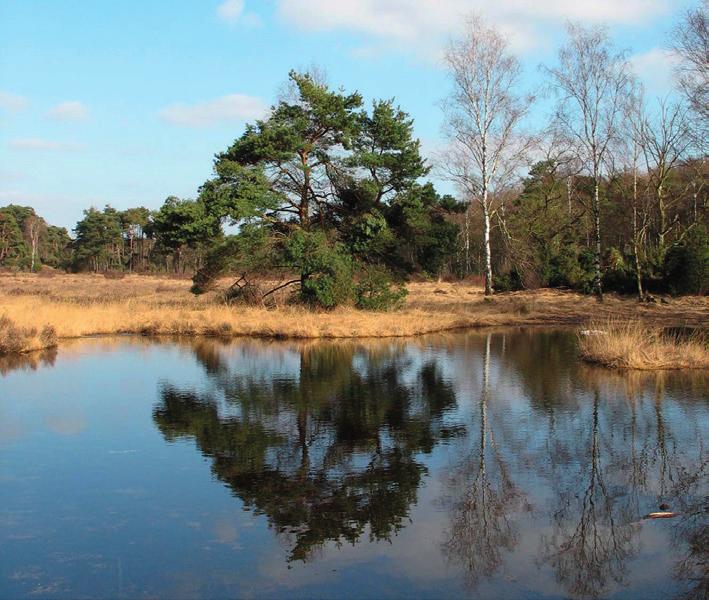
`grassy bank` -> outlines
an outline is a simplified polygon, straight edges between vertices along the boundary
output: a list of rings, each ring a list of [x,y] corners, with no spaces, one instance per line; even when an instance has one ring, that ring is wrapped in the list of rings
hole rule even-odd
[[[342,308],[329,312],[316,312],[280,301],[273,309],[226,305],[218,292],[196,297],[189,292],[190,280],[131,275],[120,279],[108,279],[100,275],[75,275],[57,274],[50,277],[28,274],[19,275],[4,273],[0,275],[0,315],[17,330],[36,332],[24,350],[35,350],[41,345],[39,335],[45,327],[53,328],[57,338],[62,339],[101,334],[161,334],[282,337],[287,338],[332,338],[409,336],[469,327],[512,325],[540,325],[583,324],[592,319],[637,319],[651,324],[701,326],[709,321],[709,302],[704,298],[691,297],[668,300],[669,304],[640,305],[632,299],[609,295],[602,305],[589,296],[556,290],[542,290],[508,293],[485,299],[480,287],[462,283],[411,283],[405,307],[397,312],[375,313]]]
[[[665,332],[660,328],[646,325],[636,321],[615,321],[602,322],[592,321],[588,329],[579,333],[579,352],[586,361],[612,368],[648,370],[675,369],[709,369],[709,349],[704,332],[696,333],[688,337],[682,337]]]

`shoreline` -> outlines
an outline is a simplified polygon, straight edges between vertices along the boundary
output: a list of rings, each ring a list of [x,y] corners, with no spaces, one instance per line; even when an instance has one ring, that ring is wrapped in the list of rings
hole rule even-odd
[[[571,291],[545,289],[503,293],[485,298],[481,288],[462,282],[417,282],[408,284],[409,294],[403,309],[392,312],[371,312],[341,307],[329,312],[312,310],[282,301],[275,309],[223,304],[217,291],[197,297],[189,293],[190,280],[138,275],[131,275],[115,280],[98,275],[72,274],[43,277],[38,275],[0,273],[0,317],[9,320],[15,328],[29,334],[22,353],[50,347],[39,343],[40,330],[49,326],[54,332],[56,341],[108,335],[174,336],[234,338],[243,337],[274,339],[334,339],[403,338],[461,330],[493,327],[580,326],[603,320],[638,321],[653,327],[684,327],[706,329],[709,322],[709,299],[702,297],[671,298],[656,304],[640,304],[634,299],[609,294],[603,303]]]

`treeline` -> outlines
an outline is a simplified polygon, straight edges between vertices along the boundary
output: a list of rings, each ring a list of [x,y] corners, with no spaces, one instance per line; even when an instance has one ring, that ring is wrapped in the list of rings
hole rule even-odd
[[[66,268],[71,264],[72,248],[72,241],[66,229],[48,224],[29,207],[11,205],[0,208],[0,266],[17,270],[39,270],[43,264],[55,268]]]
[[[603,30],[570,26],[556,65],[544,68],[547,90],[556,100],[547,128],[531,133],[522,127],[535,99],[519,92],[520,67],[502,35],[479,19],[470,20],[463,36],[450,45],[447,55],[452,90],[444,105],[449,148],[436,164],[439,174],[455,184],[458,198],[441,194],[427,181],[432,165],[422,156],[410,116],[391,100],[378,100],[366,107],[360,94],[329,87],[317,74],[290,72],[288,90],[264,119],[248,125],[243,134],[215,158],[213,176],[202,185],[195,201],[169,197],[160,209],[87,210],[70,239],[66,231],[50,227],[30,209],[13,206],[0,210],[0,265],[35,270],[42,264],[76,270],[168,271],[193,274],[195,294],[210,289],[218,277],[229,272],[236,280],[229,292],[230,298],[259,303],[291,285],[302,301],[325,308],[348,302],[364,308],[387,308],[401,303],[405,293],[402,283],[414,275],[459,278],[484,274],[486,292],[544,286],[563,286],[599,295],[610,289],[648,299],[651,292],[706,293],[708,268],[706,127],[707,29],[703,8],[689,13],[673,35],[679,58],[678,89],[673,99],[646,100],[624,54],[615,50]]]
[[[199,211],[204,209],[200,202],[169,197],[158,211],[140,207],[119,211],[107,205],[102,211],[95,208],[87,209],[74,229],[74,237],[70,236],[66,229],[50,225],[30,207],[11,205],[0,208],[0,266],[14,270],[38,271],[44,266],[62,270],[78,272],[88,271],[93,272],[121,271],[144,273],[152,272],[193,273],[198,269],[206,252],[206,246],[192,233],[199,228]]]

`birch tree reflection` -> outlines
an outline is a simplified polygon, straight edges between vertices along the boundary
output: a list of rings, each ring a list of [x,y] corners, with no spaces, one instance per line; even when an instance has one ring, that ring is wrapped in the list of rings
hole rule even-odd
[[[469,586],[474,587],[481,579],[492,576],[503,562],[505,552],[512,551],[518,540],[518,533],[510,515],[520,503],[520,495],[513,482],[501,451],[497,444],[490,404],[491,397],[490,378],[491,334],[487,334],[485,341],[481,389],[478,404],[479,418],[478,439],[471,452],[456,469],[447,483],[451,492],[449,502],[450,522],[443,545],[443,551],[449,561],[463,567]],[[471,427],[470,436],[475,431]]]
[[[572,482],[571,486],[558,495],[559,504],[552,516],[552,534],[542,536],[543,560],[554,569],[557,580],[573,598],[597,598],[606,592],[610,582],[625,583],[627,561],[634,553],[633,536],[637,527],[633,513],[617,498],[624,493],[608,485],[606,460],[602,457],[605,448],[602,438],[599,414],[600,394],[597,388],[594,393],[589,436],[585,445],[587,460],[581,459],[579,463],[581,480]]]
[[[254,367],[237,369],[219,356],[219,352],[197,345],[196,356],[211,375],[212,389],[207,394],[166,384],[161,389],[161,401],[154,411],[154,421],[167,439],[193,439],[203,454],[211,459],[213,472],[250,510],[267,517],[270,525],[290,547],[289,560],[307,560],[327,542],[354,543],[367,534],[370,540],[387,540],[408,522],[410,508],[416,501],[418,488],[427,469],[416,454],[429,453],[440,440],[463,433],[461,429],[444,423],[443,415],[457,402],[452,388],[443,378],[435,361],[413,366],[403,350],[394,346],[371,350],[349,344],[322,344],[298,349],[298,373],[255,375]],[[269,357],[266,352],[260,364],[268,372]]]

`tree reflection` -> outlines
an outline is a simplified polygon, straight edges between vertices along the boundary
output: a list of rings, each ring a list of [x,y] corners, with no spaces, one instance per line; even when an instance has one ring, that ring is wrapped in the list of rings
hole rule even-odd
[[[599,415],[600,394],[597,389],[594,394],[590,438],[588,445],[588,463],[582,466],[582,475],[587,481],[578,494],[565,493],[559,494],[560,506],[553,515],[553,534],[543,539],[546,561],[554,568],[557,580],[575,597],[598,597],[606,591],[609,581],[620,583],[625,581],[627,559],[635,553],[632,543],[634,531],[637,527],[632,516],[618,500],[618,493],[607,485],[606,474],[601,454],[603,446],[600,434]]]
[[[702,492],[706,493],[706,489],[708,461],[704,460],[695,470],[680,469],[677,474],[677,480],[669,496],[681,515],[674,528],[674,541],[680,556],[675,565],[674,574],[675,578],[686,581],[689,585],[688,591],[680,597],[684,600],[701,600],[709,597],[709,496],[702,496]]]
[[[473,451],[454,472],[448,483],[452,492],[450,504],[450,524],[443,547],[444,553],[451,562],[461,565],[464,569],[469,585],[474,587],[481,579],[492,576],[502,563],[504,552],[512,550],[517,543],[518,533],[510,517],[511,512],[519,505],[520,495],[513,482],[502,454],[496,443],[495,432],[490,413],[490,372],[491,334],[487,334],[485,342],[482,383],[478,405],[480,422],[477,443]]]
[[[213,472],[244,502],[245,506],[268,517],[270,525],[291,544],[290,560],[307,560],[317,548],[329,541],[354,543],[367,532],[371,540],[387,540],[405,524],[426,468],[417,453],[429,453],[440,440],[460,434],[462,429],[445,424],[444,413],[457,402],[452,387],[442,377],[436,362],[413,365],[402,348],[391,347],[369,350],[348,344],[323,344],[300,348],[298,373],[287,376],[272,374],[256,375],[231,369],[229,363],[202,342],[194,352],[211,376],[213,390],[205,394],[164,384],[160,404],[154,409],[154,420],[167,439],[193,438],[204,455],[211,457]]]

